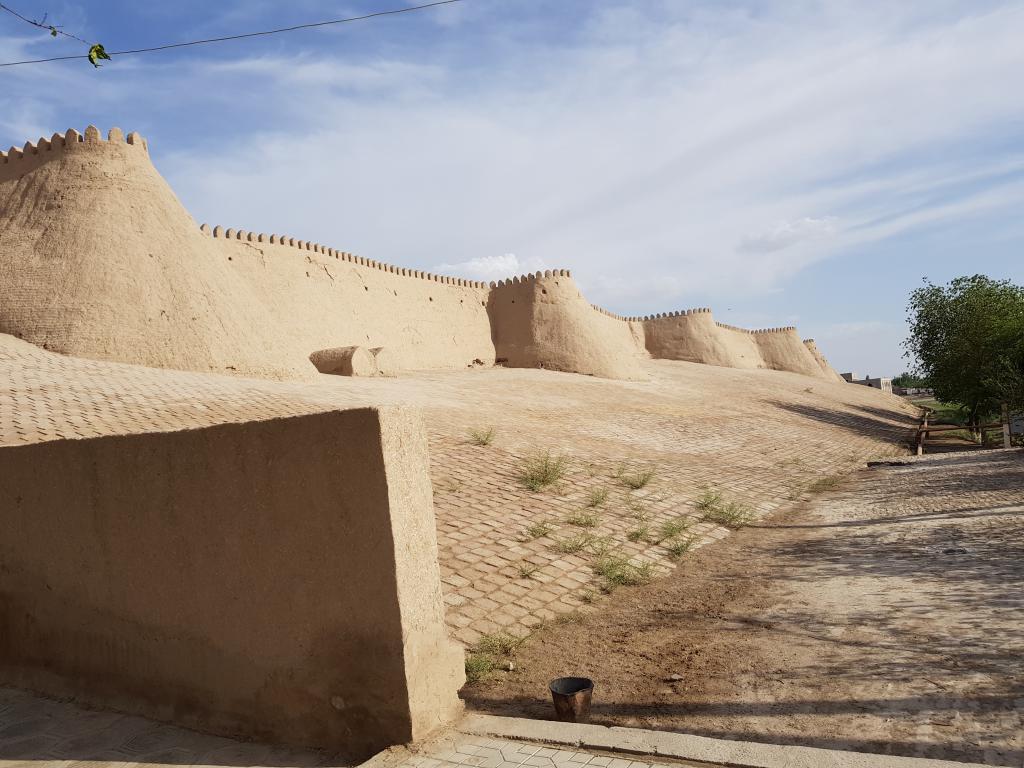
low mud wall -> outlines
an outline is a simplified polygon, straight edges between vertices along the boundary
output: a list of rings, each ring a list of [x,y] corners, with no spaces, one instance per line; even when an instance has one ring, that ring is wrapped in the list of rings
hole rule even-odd
[[[339,411],[263,422],[223,425],[191,431],[48,442],[0,449],[0,683],[174,722],[208,732],[332,749],[354,759],[423,736],[452,720],[460,710],[457,691],[463,681],[462,652],[448,640],[444,626],[425,438],[418,417],[400,408]]]

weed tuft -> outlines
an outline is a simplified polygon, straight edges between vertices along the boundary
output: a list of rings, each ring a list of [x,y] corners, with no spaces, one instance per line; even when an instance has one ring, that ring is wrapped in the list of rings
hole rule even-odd
[[[739,502],[726,502],[715,508],[704,512],[704,519],[727,528],[736,529],[746,526],[751,520],[753,516],[752,511],[745,505]]]
[[[525,562],[517,566],[519,577],[525,579],[531,579],[540,570],[540,566],[529,562]]]
[[[681,517],[664,522],[659,529],[659,535],[656,543],[660,543],[664,541],[674,539],[686,531],[690,525],[690,521],[685,518]]]
[[[692,536],[684,539],[676,540],[671,543],[666,547],[670,559],[677,560],[687,553],[693,546],[696,541]]]
[[[718,508],[722,505],[724,500],[721,492],[707,488],[696,501],[695,505],[698,510],[704,512]]]
[[[535,539],[547,536],[555,530],[554,526],[547,521],[541,521],[532,524],[526,528],[526,534],[531,539]]]
[[[571,525],[584,528],[593,528],[597,526],[599,522],[598,516],[580,511],[573,514],[566,518],[566,522]]]
[[[642,540],[646,540],[649,534],[649,526],[645,525],[641,525],[627,533],[627,539],[631,542],[638,542]]]
[[[569,458],[566,454],[553,455],[548,451],[524,459],[520,471],[520,479],[526,487],[533,491],[539,491],[559,481],[564,476],[568,466]]]
[[[564,554],[576,554],[584,550],[595,540],[594,536],[588,533],[581,533],[581,534],[556,541],[554,546],[557,551]]]
[[[494,656],[509,656],[515,653],[525,641],[526,637],[518,637],[507,632],[499,632],[494,634],[484,635],[479,639],[473,649],[474,652]]]
[[[618,476],[618,480],[622,485],[632,490],[638,490],[644,488],[651,480],[655,474],[654,469],[639,469],[631,472],[624,472]]]
[[[603,506],[607,500],[608,496],[608,489],[602,486],[603,487],[594,488],[590,490],[587,502],[587,506],[590,508],[597,508]]]
[[[653,570],[650,563],[634,563],[622,556],[614,555],[605,555],[598,560],[594,567],[594,572],[604,580],[601,586],[602,591],[609,593],[621,586],[635,586],[649,583],[653,576]]]
[[[482,653],[470,652],[465,659],[465,675],[468,683],[474,683],[486,679],[494,670],[496,666],[495,660],[492,656]]]
[[[484,428],[471,428],[468,432],[471,443],[478,446],[487,446],[492,443],[496,434],[496,429],[492,426]]]

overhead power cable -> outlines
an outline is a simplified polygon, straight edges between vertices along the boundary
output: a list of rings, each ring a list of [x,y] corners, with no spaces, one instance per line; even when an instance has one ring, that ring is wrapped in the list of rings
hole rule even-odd
[[[349,23],[380,17],[418,11],[434,7],[457,3],[464,0],[436,0],[420,5],[380,11],[358,16],[303,24],[269,30],[168,44],[144,48],[107,52],[111,57],[155,52],[179,48],[266,36],[295,31]],[[58,61],[89,58],[87,54],[79,54],[12,62],[0,63],[0,67],[7,67]],[[14,13],[20,18],[31,24],[50,30],[51,28]],[[15,13],[8,8],[0,4],[0,8]],[[62,33],[79,41],[79,38]]]
[[[47,14],[44,14],[42,20],[37,20],[31,19],[25,16],[4,4],[0,2],[0,9],[33,26],[49,32],[55,37],[59,35],[84,43],[88,45],[87,41],[73,34],[66,32],[59,26],[47,24]]]

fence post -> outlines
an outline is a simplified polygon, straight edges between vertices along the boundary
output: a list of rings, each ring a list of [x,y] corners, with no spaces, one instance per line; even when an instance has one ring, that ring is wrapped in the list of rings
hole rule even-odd
[[[1003,439],[1003,446],[1007,449],[1011,447],[1010,424],[1008,405],[1004,402],[1001,407]]]

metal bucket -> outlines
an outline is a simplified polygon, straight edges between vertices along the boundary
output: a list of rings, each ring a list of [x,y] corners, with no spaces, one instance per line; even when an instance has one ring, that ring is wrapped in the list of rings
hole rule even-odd
[[[549,684],[557,720],[565,722],[572,722],[585,723],[589,721],[592,695],[594,685],[592,679],[581,677],[562,677],[552,680]]]

